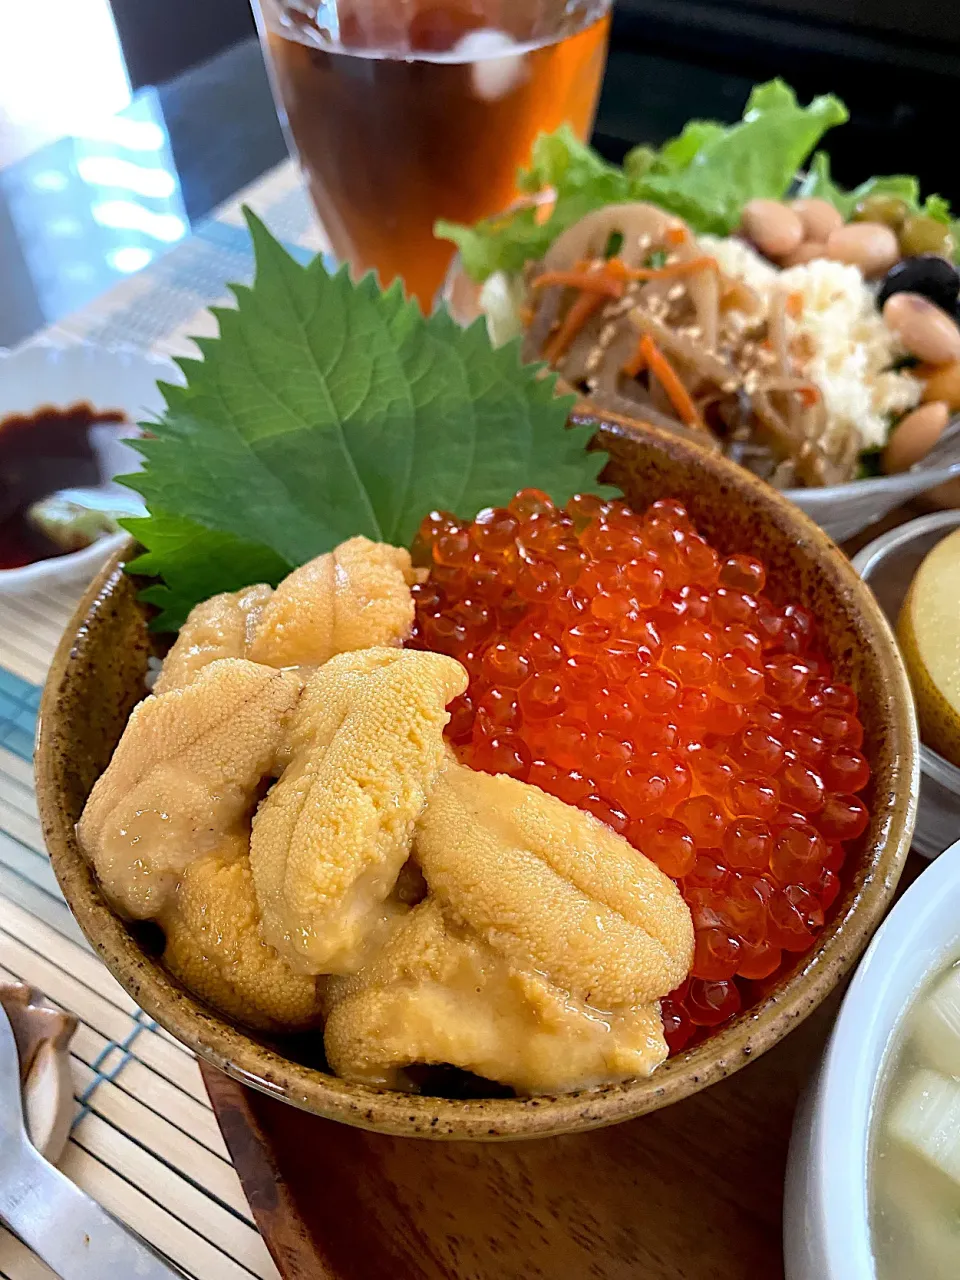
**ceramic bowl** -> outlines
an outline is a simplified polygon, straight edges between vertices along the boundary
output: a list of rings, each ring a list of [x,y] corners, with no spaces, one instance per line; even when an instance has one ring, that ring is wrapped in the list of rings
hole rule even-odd
[[[905,893],[875,937],[848,990],[824,1056],[798,1108],[790,1147],[784,1205],[784,1245],[786,1280],[876,1280],[869,1225],[869,1157],[873,1112],[888,1050],[902,1016],[926,981],[955,954],[960,937],[960,844],[955,842]]]
[[[927,553],[941,540],[960,526],[960,511],[943,511],[924,516],[892,529],[864,547],[852,560],[853,566],[874,591],[891,624],[895,625],[902,603],[913,577]],[[921,784],[919,809],[913,847],[925,857],[934,858],[955,841],[960,830],[960,769],[921,742],[920,753]]]
[[[610,454],[606,475],[638,510],[661,496],[682,498],[702,532],[723,552],[752,551],[766,560],[773,596],[810,607],[823,624],[826,645],[839,676],[859,692],[872,778],[868,795],[871,823],[847,861],[842,891],[818,943],[753,1007],[697,1047],[672,1058],[648,1079],[560,1096],[458,1100],[404,1094],[347,1083],[312,1065],[323,1060],[317,1038],[270,1042],[229,1024],[176,984],[158,963],[154,931],[134,932],[109,909],[77,845],[74,828],[93,783],[106,766],[133,706],[143,697],[151,641],[134,586],[115,558],[83,598],[52,665],[41,708],[37,761],[37,790],[42,824],[58,881],[84,932],[116,977],[152,1018],[205,1059],[241,1081],[324,1117],[394,1134],[435,1138],[499,1139],[539,1136],[612,1124],[673,1103],[736,1071],[782,1038],[823,999],[855,960],[884,913],[907,855],[914,823],[918,779],[916,726],[906,675],[888,624],[874,598],[833,543],[781,495],[724,458],[713,458],[675,437],[614,422],[583,419],[598,428],[598,441]]]

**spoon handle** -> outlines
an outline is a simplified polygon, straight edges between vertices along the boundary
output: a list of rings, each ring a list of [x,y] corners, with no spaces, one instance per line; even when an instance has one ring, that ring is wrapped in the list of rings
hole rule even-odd
[[[182,1273],[173,1269],[26,1143],[0,1142],[0,1218],[63,1280],[182,1280]]]

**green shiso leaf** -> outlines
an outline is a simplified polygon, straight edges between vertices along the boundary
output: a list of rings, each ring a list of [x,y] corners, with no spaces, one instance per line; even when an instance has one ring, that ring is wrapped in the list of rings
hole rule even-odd
[[[256,277],[252,287],[235,287],[236,309],[216,308],[220,337],[198,341],[203,360],[180,360],[186,386],[163,385],[166,411],[137,445],[145,460],[144,470],[123,479],[146,500],[149,515],[125,523],[147,550],[130,568],[163,579],[147,596],[162,608],[158,627],[176,628],[198,600],[257,581],[276,582],[291,569],[356,534],[408,546],[424,514],[439,507],[471,519],[482,507],[504,503],[521,487],[537,487],[561,503],[577,491],[612,492],[596,484],[607,455],[586,450],[591,428],[565,426],[574,398],[555,395],[555,377],[520,361],[519,340],[493,350],[482,320],[462,331],[442,308],[426,319],[396,284],[382,294],[371,275],[354,284],[344,268],[330,276],[319,256],[304,267],[291,258],[254,215],[246,211],[256,255]]]

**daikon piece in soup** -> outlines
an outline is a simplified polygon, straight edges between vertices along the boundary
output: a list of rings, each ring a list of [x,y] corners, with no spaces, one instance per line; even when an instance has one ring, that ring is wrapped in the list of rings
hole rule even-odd
[[[890,1052],[874,1115],[870,1178],[871,1225],[877,1280],[957,1280],[960,1275],[960,959],[956,958],[927,983],[904,1017]]]

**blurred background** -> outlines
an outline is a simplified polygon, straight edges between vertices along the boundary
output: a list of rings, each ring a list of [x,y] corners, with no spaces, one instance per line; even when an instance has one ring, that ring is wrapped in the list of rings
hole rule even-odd
[[[46,0],[42,7],[19,0],[0,0],[0,346],[11,345],[154,261],[221,203],[286,155],[247,0]],[[759,5],[721,0],[616,0],[611,49],[596,128],[595,145],[613,159],[638,140],[658,142],[678,131],[690,116],[737,119],[751,84],[780,73],[805,97],[830,90],[841,95],[851,110],[851,123],[829,140],[836,178],[852,185],[866,174],[906,169],[919,175],[924,187],[960,201],[960,182],[951,144],[960,67],[960,7],[924,0],[783,0]]]

